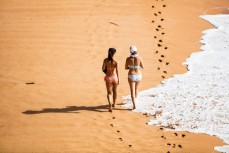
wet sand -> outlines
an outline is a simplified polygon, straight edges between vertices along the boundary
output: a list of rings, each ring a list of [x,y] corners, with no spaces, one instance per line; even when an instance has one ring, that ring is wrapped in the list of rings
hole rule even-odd
[[[196,2],[176,0],[157,0],[153,1],[147,0],[143,2],[138,0],[130,1],[65,1],[61,0],[41,1],[15,1],[0,1],[0,66],[0,92],[1,96],[0,103],[0,152],[26,153],[35,152],[153,152],[207,152],[215,152],[212,147],[225,144],[217,138],[203,134],[197,134],[185,132],[166,132],[161,128],[145,125],[150,116],[132,112],[121,107],[122,101],[121,96],[129,94],[129,86],[127,82],[127,73],[124,69],[125,60],[129,53],[129,46],[136,45],[145,63],[145,70],[143,70],[143,80],[140,86],[140,90],[149,89],[175,74],[185,73],[187,68],[181,64],[192,52],[199,51],[201,31],[210,28],[210,24],[199,18],[199,15],[219,13],[225,13],[225,8],[229,7],[228,0],[200,0]],[[120,63],[121,84],[118,89],[118,104],[112,114],[107,111],[106,89],[103,79],[104,75],[101,70],[102,61],[107,55],[108,47],[115,47],[117,51],[115,57]],[[216,11],[215,7],[223,8]]]

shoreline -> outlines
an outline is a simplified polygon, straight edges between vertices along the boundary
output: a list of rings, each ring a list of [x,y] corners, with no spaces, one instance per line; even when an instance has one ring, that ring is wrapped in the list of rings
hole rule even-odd
[[[225,146],[215,146],[214,148],[219,151],[228,152],[228,145],[227,143],[228,139],[226,123],[226,117],[222,119],[214,117],[218,116],[227,105],[223,103],[226,101],[227,94],[222,95],[222,90],[227,87],[221,86],[221,81],[213,81],[216,74],[220,75],[220,80],[224,80],[222,84],[227,84],[227,82],[223,76],[227,74],[221,74],[229,68],[220,66],[221,65],[227,65],[226,61],[222,62],[219,64],[215,58],[223,58],[216,55],[220,54],[226,56],[226,48],[228,45],[227,36],[227,23],[222,21],[227,21],[228,15],[205,15],[199,17],[213,25],[213,28],[205,30],[203,32],[202,40],[200,41],[202,45],[200,49],[202,51],[193,53],[188,57],[184,63],[187,67],[188,71],[183,74],[175,75],[153,88],[139,92],[139,98],[137,102],[138,108],[133,112],[144,113],[151,117],[148,123],[155,126],[164,128],[170,131],[187,131],[197,133],[202,133],[216,136],[225,142]],[[127,108],[131,108],[132,104],[130,98],[130,94],[122,99],[130,101],[124,105]],[[214,87],[205,83],[205,77],[201,78],[204,75],[208,76],[208,82],[214,82]],[[215,95],[208,90],[218,88]],[[213,41],[213,38],[218,39],[223,39],[223,42]],[[208,110],[208,115],[204,118],[204,110]],[[218,94],[222,97],[226,98],[218,100]],[[216,99],[221,104],[215,105]],[[219,116],[223,116],[228,112],[224,112]],[[186,82],[191,82],[196,85],[194,86]],[[215,57],[209,57],[213,52]],[[197,100],[202,97],[206,97],[201,99],[201,101]],[[182,108],[186,108],[183,113]],[[213,69],[217,67],[217,71]],[[195,80],[203,80],[200,82]],[[224,105],[221,109],[220,105]],[[207,88],[205,91],[203,87]],[[211,131],[207,128],[213,129]],[[211,109],[212,106],[215,109]],[[206,127],[203,125],[209,125]],[[193,104],[193,106],[189,107]]]

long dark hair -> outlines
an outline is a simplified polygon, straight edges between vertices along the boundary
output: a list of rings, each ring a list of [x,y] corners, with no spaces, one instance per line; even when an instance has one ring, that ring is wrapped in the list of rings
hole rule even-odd
[[[116,52],[116,49],[114,48],[109,48],[108,53],[108,60],[112,62],[113,62],[113,56]]]

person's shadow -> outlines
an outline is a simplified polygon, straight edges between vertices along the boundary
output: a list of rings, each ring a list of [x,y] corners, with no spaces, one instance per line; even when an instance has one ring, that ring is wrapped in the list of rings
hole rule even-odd
[[[78,111],[82,111],[84,110],[88,111],[103,112],[108,112],[108,105],[101,105],[99,106],[66,106],[66,108],[45,108],[41,110],[28,110],[21,113],[29,115],[35,114],[50,113],[81,113]],[[128,109],[113,108],[116,110],[126,110]]]

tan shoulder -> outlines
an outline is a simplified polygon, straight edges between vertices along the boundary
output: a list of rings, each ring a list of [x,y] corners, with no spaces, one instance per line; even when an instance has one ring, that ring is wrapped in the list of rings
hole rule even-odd
[[[108,62],[108,58],[105,58],[103,62],[106,63]]]
[[[116,64],[114,65],[116,65],[119,63],[115,60],[112,61]]]

